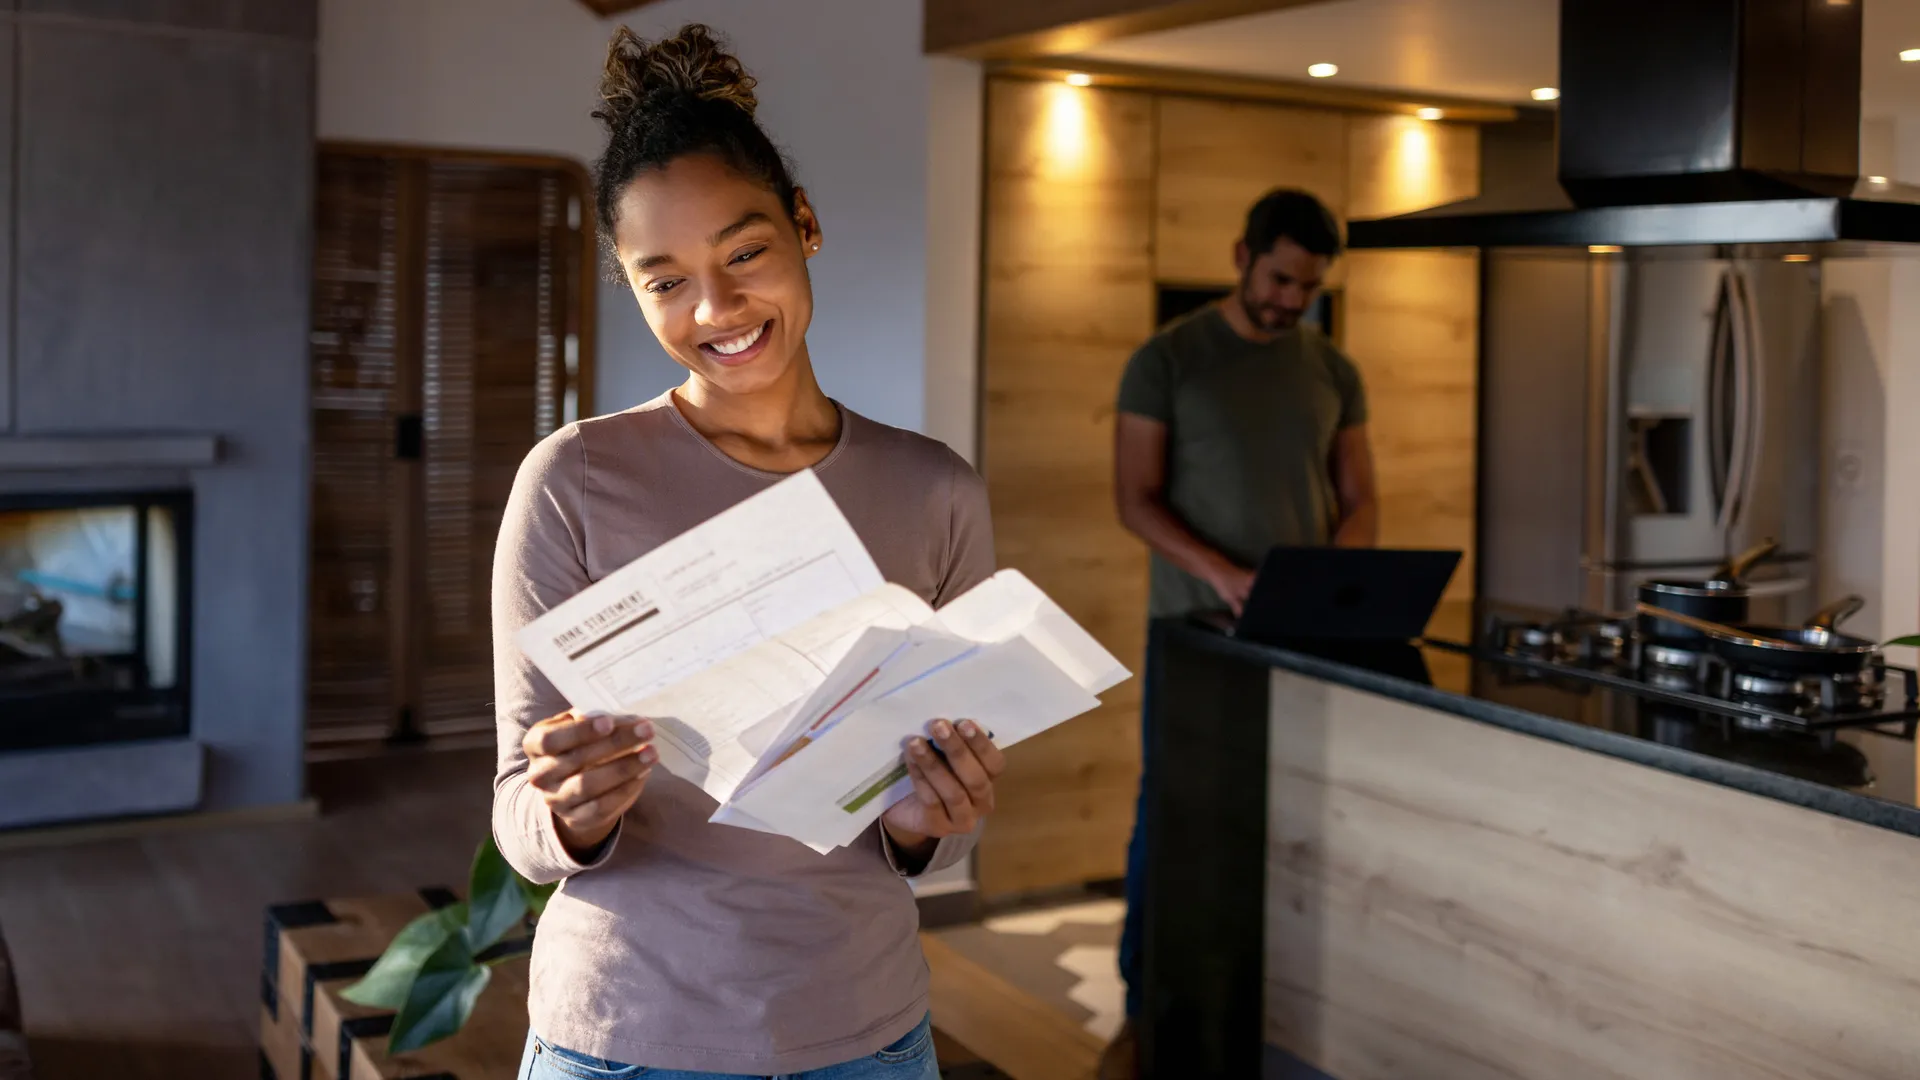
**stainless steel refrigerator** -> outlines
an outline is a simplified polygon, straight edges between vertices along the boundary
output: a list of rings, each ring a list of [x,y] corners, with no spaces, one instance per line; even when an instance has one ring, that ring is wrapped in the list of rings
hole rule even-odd
[[[1526,604],[1626,611],[1638,582],[1652,577],[1697,578],[1764,537],[1779,540],[1779,554],[1750,576],[1755,620],[1800,619],[1816,607],[1813,557],[1818,533],[1820,286],[1819,261],[1792,251],[1691,248],[1602,253],[1559,249],[1494,249],[1484,261],[1480,535],[1481,595]]]

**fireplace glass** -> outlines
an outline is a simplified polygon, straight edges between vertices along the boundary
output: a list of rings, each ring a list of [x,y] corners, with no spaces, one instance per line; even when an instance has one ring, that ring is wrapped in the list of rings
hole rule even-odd
[[[0,751],[185,735],[189,729],[188,699],[191,495],[183,491],[121,495],[50,495],[0,496]]]

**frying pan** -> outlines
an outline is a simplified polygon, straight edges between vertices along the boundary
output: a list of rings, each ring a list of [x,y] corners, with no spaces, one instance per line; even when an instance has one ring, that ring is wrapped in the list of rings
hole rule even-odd
[[[1749,614],[1748,591],[1743,579],[1752,567],[1772,555],[1779,545],[1776,540],[1769,538],[1726,561],[1706,580],[1651,580],[1638,585],[1638,598],[1641,603],[1722,624],[1744,624]],[[1705,636],[1700,630],[1644,615],[1639,618],[1639,627],[1643,635],[1659,641],[1696,643]]]
[[[1748,626],[1736,628],[1749,633],[1738,636],[1707,634],[1710,649],[1736,668],[1755,669],[1782,675],[1841,675],[1861,672],[1878,650],[1878,642],[1839,633],[1833,628],[1865,607],[1864,598],[1852,594],[1820,610],[1798,627]]]

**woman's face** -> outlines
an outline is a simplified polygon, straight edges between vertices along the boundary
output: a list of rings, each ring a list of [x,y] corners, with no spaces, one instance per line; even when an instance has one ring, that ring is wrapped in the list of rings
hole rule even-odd
[[[741,176],[716,157],[704,154],[680,158],[631,182],[619,198],[614,238],[617,254],[649,325],[668,354],[698,377],[731,394],[749,394],[776,384],[803,359],[813,297],[805,263],[821,244],[818,223],[801,194],[796,215],[790,218],[775,193]]]

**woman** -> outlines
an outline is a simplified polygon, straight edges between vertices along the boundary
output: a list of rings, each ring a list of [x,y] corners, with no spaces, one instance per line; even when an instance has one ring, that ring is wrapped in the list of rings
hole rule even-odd
[[[974,723],[937,720],[906,751],[915,791],[855,843],[824,856],[787,838],[708,822],[715,805],[696,785],[656,769],[645,719],[576,715],[511,643],[519,627],[630,560],[797,470],[814,469],[889,579],[938,606],[991,575],[994,563],[984,483],[942,444],[862,418],[829,399],[817,385],[805,338],[814,304],[805,263],[822,249],[821,223],[755,118],[754,81],[701,25],[649,44],[622,30],[613,40],[601,90],[608,143],[597,170],[599,220],[655,336],[689,375],[679,388],[627,412],[572,424],[541,443],[520,468],[494,563],[494,615],[500,748],[492,829],[503,853],[531,881],[564,883],[542,917],[531,965],[530,1036],[521,1078],[754,1074],[840,1079],[936,1076],[914,899],[904,878],[958,862],[990,808],[1003,757]]]

